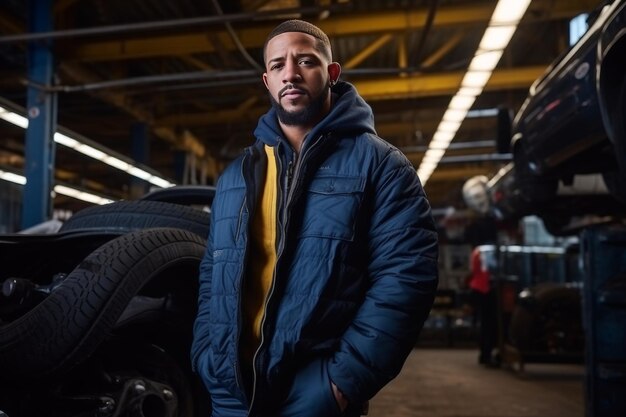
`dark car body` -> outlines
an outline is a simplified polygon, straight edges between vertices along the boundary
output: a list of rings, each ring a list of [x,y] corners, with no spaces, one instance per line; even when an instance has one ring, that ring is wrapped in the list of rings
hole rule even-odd
[[[623,185],[626,181],[625,115],[626,85],[626,0],[605,1],[590,16],[591,25],[582,38],[551,65],[546,71],[531,87],[527,98],[514,119],[512,126],[511,148],[514,155],[516,178],[520,187],[530,194],[535,194],[544,200],[556,191],[558,181],[569,183],[576,174],[602,173],[611,192],[622,199],[626,194]]]

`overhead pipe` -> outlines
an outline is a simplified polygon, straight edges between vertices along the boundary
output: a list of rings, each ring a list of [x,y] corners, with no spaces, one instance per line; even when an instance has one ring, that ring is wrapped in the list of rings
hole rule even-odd
[[[467,149],[488,148],[496,146],[496,140],[476,140],[478,141],[458,142],[454,142],[449,145],[447,149],[450,150],[463,150]],[[402,147],[400,150],[405,153],[421,152],[425,152],[428,150],[428,146],[410,146]]]
[[[46,91],[70,93],[96,90],[100,89],[126,87],[134,85],[148,84],[170,82],[203,79],[212,79],[259,76],[258,72],[254,70],[239,70],[235,71],[200,71],[171,74],[136,77],[132,78],[103,81],[80,85],[72,86],[48,86],[40,84],[28,80],[24,80],[24,84]]]
[[[65,85],[47,86],[33,82],[29,80],[22,80],[23,84],[48,92],[58,92],[69,93],[89,91],[110,88],[115,88],[139,85],[186,81],[209,79],[207,80],[213,80],[238,78],[238,80],[227,80],[219,81],[203,84],[194,84],[194,87],[219,87],[236,84],[250,84],[258,82],[261,74],[258,70],[234,70],[232,71],[197,71],[169,74],[145,76],[96,82],[87,84],[72,86]],[[346,77],[353,76],[364,76],[395,75],[406,72],[418,72],[420,69],[394,68],[365,68],[342,71],[342,75]],[[166,89],[158,90],[161,91],[181,89],[186,89],[186,85],[179,86],[171,86]]]
[[[113,25],[108,26],[40,32],[0,36],[0,43],[11,43],[75,37],[81,37],[103,35],[111,35],[124,33],[171,29],[185,27],[216,25],[222,25],[226,23],[231,23],[257,21],[291,14],[316,15],[325,11],[332,12],[349,9],[345,6],[331,6],[324,7],[304,7],[255,12],[251,13],[238,13],[225,15],[209,16],[181,19]]]

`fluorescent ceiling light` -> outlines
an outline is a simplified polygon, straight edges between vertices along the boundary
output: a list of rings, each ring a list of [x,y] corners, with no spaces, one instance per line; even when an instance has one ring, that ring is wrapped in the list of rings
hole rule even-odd
[[[110,203],[114,201],[112,199],[96,195],[70,187],[62,185],[55,185],[54,190],[56,193],[100,205]],[[0,179],[21,185],[25,185],[27,181],[26,176],[0,170]]]
[[[476,87],[462,86],[457,93],[456,96],[460,96],[473,97],[474,99],[482,93],[482,87]]]
[[[429,149],[439,149],[446,150],[448,147],[450,143],[450,141],[436,141],[433,139],[429,145]]]
[[[462,87],[472,87],[481,88],[481,89],[485,86],[491,75],[491,71],[468,71],[464,76],[462,82]]]
[[[435,168],[435,166],[433,166],[429,168],[422,168],[421,164],[417,171],[417,174],[422,184],[425,184],[427,180],[428,180]]]
[[[28,125],[28,120],[26,117],[19,115],[4,108],[0,106],[0,118],[21,128],[26,129]]]
[[[426,170],[430,168],[434,169],[437,165],[438,164],[426,161],[422,161],[424,162],[420,165],[420,168],[424,168],[424,170]]]
[[[469,67],[469,71],[492,71],[497,65],[502,55],[503,51],[501,50],[494,50],[496,51],[483,52],[476,54],[472,60]]]
[[[442,120],[439,125],[438,127],[438,131],[451,132],[456,132],[462,123],[459,121],[450,121]]]
[[[153,175],[142,169],[133,166],[126,170],[129,174],[130,174],[136,177],[144,180],[148,180]]]
[[[15,174],[10,172],[7,172],[0,170],[0,179],[11,182],[17,184],[23,185],[26,184],[26,179],[24,176]]]
[[[453,138],[455,134],[455,132],[451,132],[441,131],[438,130],[433,136],[432,140],[444,142],[448,142],[449,143]]]
[[[176,184],[173,184],[168,181],[156,176],[153,176],[147,180],[153,184],[162,188],[168,188],[173,186]]]
[[[81,144],[74,148],[72,148],[79,152],[94,159],[102,161],[103,160],[108,156],[106,153],[88,145],[82,144]]]
[[[80,145],[80,142],[68,136],[58,132],[56,132],[53,137],[55,142],[70,148],[75,148]]]
[[[449,104],[449,109],[454,109],[468,111],[471,107],[475,101],[476,96],[461,95],[457,93],[452,99]]]
[[[444,114],[443,119],[444,121],[451,122],[457,122],[461,123],[464,119],[466,117],[467,111],[468,110],[460,110],[452,108],[448,108]]]
[[[108,156],[101,161],[113,167],[123,171],[128,171],[130,167],[130,164],[126,162],[112,156]]]
[[[458,120],[459,111],[465,111],[468,118],[471,113],[474,117],[485,115],[469,111],[476,97],[481,94],[493,71],[500,59],[503,51],[509,43],[530,2],[530,0],[499,0],[477,50],[461,83],[461,87],[451,101],[444,116],[431,140],[428,150],[417,170],[418,175],[424,185],[434,170],[457,131],[462,121]],[[430,151],[439,151],[441,155],[434,153],[432,157],[428,157]]]
[[[151,174],[144,170],[132,166],[131,164],[109,154],[110,151],[105,148],[99,149],[93,146],[84,143],[79,140],[59,132],[55,132],[52,139],[57,143],[75,150],[87,156],[105,163],[113,167],[121,170],[141,179],[146,180],[155,185],[162,187],[166,183],[168,187],[176,185],[159,176]],[[15,125],[24,129],[28,129],[28,120],[27,118],[7,109],[0,107],[0,119],[3,119]]]
[[[423,158],[423,160],[431,162],[435,161],[438,162],[441,158],[444,155],[445,151],[444,149],[428,149],[425,154]]]
[[[499,0],[491,19],[490,25],[507,24],[517,24],[521,19],[530,3],[531,0]]]
[[[483,51],[504,50],[512,37],[516,29],[516,25],[508,25],[506,26],[496,26],[488,27],[485,32],[479,45],[479,50]]]
[[[111,203],[113,202],[113,200],[93,194],[86,192],[62,185],[54,185],[54,191],[59,194],[78,199],[84,201],[100,205]]]

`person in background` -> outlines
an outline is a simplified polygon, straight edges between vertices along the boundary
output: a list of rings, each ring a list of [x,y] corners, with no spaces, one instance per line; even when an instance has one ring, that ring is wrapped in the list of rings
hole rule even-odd
[[[468,282],[472,306],[475,314],[480,322],[479,341],[479,363],[489,367],[493,367],[498,365],[493,356],[493,351],[497,343],[497,308],[495,292],[492,290],[490,280],[490,273],[486,262],[481,255],[479,247],[475,247],[471,252],[470,267],[471,270]]]
[[[268,36],[264,48],[265,72],[262,77],[273,107],[261,117],[254,133],[257,140],[221,175],[212,207],[211,227],[206,254],[200,268],[199,310],[194,327],[192,363],[210,393],[213,417],[258,416],[359,416],[368,400],[399,373],[432,306],[438,279],[438,241],[430,207],[413,166],[400,151],[376,135],[372,111],[351,84],[339,80],[341,66],[333,61],[329,38],[317,27],[302,20],[289,20],[278,25]]]

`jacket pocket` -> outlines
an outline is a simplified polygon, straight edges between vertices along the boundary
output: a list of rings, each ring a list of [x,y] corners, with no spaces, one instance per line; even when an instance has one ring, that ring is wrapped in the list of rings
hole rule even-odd
[[[332,391],[331,381],[328,372],[326,359],[317,359],[309,363],[299,370],[294,379],[289,391],[288,397],[282,404],[278,414],[279,417],[338,417],[342,414]]]
[[[322,237],[352,241],[354,237],[355,225],[359,209],[361,205],[365,183],[365,179],[360,177],[329,176],[325,177],[317,177],[312,180],[305,195],[305,209],[300,237]]]

